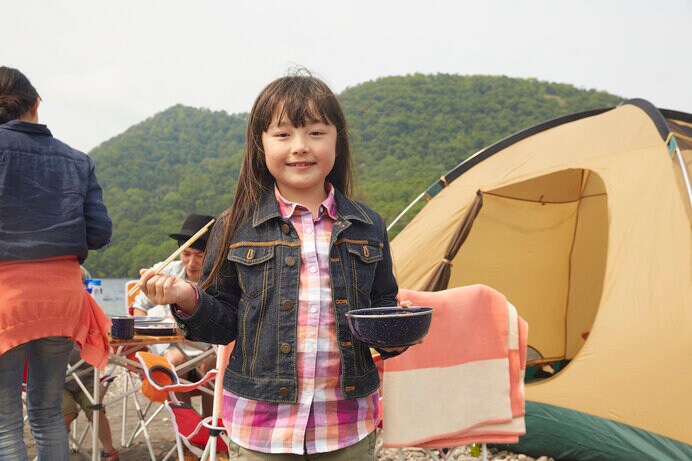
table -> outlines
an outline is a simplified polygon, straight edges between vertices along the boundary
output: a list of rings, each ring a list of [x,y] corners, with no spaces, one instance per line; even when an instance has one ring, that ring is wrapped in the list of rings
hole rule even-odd
[[[142,370],[141,364],[137,361],[128,358],[128,356],[138,351],[146,349],[147,346],[155,344],[178,344],[186,342],[181,333],[177,329],[177,335],[165,336],[136,335],[130,339],[110,339],[111,349],[108,364],[112,368],[119,367],[129,371],[136,370]],[[101,371],[94,367],[94,381],[92,396],[85,392],[92,402],[95,412],[102,408],[125,398],[134,393],[139,392],[139,388],[132,388],[113,396],[108,402],[104,402],[100,393],[100,385]],[[183,374],[192,369],[214,352],[214,348],[209,348],[175,368],[177,374]],[[92,419],[92,461],[99,461],[99,441],[98,437],[99,427],[99,420],[97,412]],[[148,448],[152,461],[157,461],[149,436],[146,432],[146,425],[143,425]],[[75,373],[82,360],[77,364],[68,368],[68,374],[81,374],[84,372]],[[134,404],[141,413],[137,399]],[[79,380],[81,388],[86,391]]]

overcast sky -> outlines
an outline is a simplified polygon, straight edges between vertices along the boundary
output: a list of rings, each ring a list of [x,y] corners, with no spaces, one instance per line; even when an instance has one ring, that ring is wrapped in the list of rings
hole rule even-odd
[[[579,88],[603,90],[623,97],[643,97],[659,107],[692,112],[692,64],[689,31],[692,20],[692,0],[583,0],[570,2],[557,0],[347,0],[341,1],[273,0],[123,0],[106,2],[97,0],[6,0],[2,2],[2,39],[0,43],[0,64],[18,68],[28,76],[43,98],[40,116],[58,138],[85,152],[176,103],[232,113],[248,112],[256,95],[268,82],[285,74],[290,67],[300,64],[325,80],[336,92],[379,77],[416,73],[437,73],[503,75],[572,84]]]

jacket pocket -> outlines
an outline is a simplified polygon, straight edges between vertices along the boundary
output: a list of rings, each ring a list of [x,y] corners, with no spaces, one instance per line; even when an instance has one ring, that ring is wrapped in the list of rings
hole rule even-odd
[[[353,281],[358,292],[361,294],[369,297],[371,291],[377,265],[377,263],[383,259],[383,254],[381,246],[368,241],[346,242],[347,250],[350,256]]]
[[[236,264],[239,284],[244,294],[249,297],[254,298],[274,286],[274,247],[249,244],[237,245],[230,247],[227,259]]]

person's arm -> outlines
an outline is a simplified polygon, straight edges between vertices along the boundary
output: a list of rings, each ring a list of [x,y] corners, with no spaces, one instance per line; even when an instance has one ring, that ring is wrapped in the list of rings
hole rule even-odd
[[[372,288],[370,295],[371,301],[371,305],[375,307],[392,306],[397,306],[398,285],[393,272],[393,266],[389,242],[384,221],[381,216],[377,215],[379,219],[375,224],[378,228],[383,245],[382,254],[382,260],[378,262],[375,272]]]
[[[84,213],[86,225],[87,245],[89,249],[99,249],[109,243],[112,235],[112,221],[108,214],[107,209],[103,201],[102,190],[96,178],[94,164],[90,157],[88,159],[89,171],[85,202],[84,205]]]
[[[138,308],[133,308],[132,311],[133,316],[147,316],[147,312],[142,310]]]
[[[131,305],[134,315],[141,316],[148,316],[148,311],[156,305],[140,290]]]
[[[141,292],[148,300],[152,304],[157,305],[174,304],[187,314],[192,314],[196,308],[198,295],[195,287],[191,284],[173,275],[162,272],[155,274],[153,269],[140,269],[141,277],[139,281]]]
[[[398,305],[397,299],[398,289],[398,285],[393,273],[393,266],[389,242],[385,224],[382,218],[378,216],[380,219],[378,222],[378,230],[380,230],[383,243],[382,260],[378,264],[375,273],[371,295],[371,306],[394,306]],[[408,348],[406,346],[401,348],[376,348],[383,360],[400,354]]]
[[[222,275],[218,286],[212,286],[203,291],[195,286],[173,276],[161,275],[154,275],[152,269],[142,269],[142,290],[154,303],[171,304],[171,313],[187,339],[215,344],[227,344],[236,339],[237,325],[237,309],[240,297],[240,290],[234,265],[227,259],[221,270]],[[220,243],[223,225],[220,220],[212,231],[207,247],[200,285],[209,277]]]

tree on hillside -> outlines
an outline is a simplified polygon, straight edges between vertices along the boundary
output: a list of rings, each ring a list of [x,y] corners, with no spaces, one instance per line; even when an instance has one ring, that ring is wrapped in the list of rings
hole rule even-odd
[[[587,109],[617,105],[622,98],[602,92],[578,89],[570,85],[497,76],[415,75],[382,78],[346,89],[339,96],[349,123],[357,184],[357,197],[381,213],[389,223],[409,203],[442,175],[482,148],[513,133],[552,118]],[[104,198],[114,222],[113,242],[106,249],[91,253],[86,264],[92,272],[101,277],[136,277],[140,267],[148,267],[165,258],[175,250],[175,242],[166,235],[176,230],[189,212],[217,215],[230,205],[241,162],[247,114],[229,114],[177,105],[157,114],[97,147],[90,154],[96,162],[97,173],[104,189]]]

